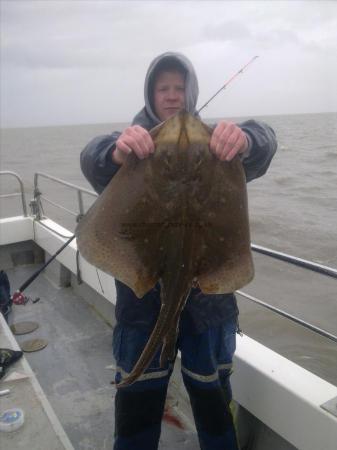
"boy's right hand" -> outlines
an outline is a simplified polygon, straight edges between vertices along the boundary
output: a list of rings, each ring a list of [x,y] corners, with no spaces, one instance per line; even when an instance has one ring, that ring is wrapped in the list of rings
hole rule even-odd
[[[154,152],[155,147],[151,136],[148,131],[144,128],[138,125],[134,125],[127,128],[121,134],[116,142],[116,147],[112,153],[112,157],[113,161],[120,165],[124,163],[128,154],[134,152],[139,159],[143,159],[147,157]]]

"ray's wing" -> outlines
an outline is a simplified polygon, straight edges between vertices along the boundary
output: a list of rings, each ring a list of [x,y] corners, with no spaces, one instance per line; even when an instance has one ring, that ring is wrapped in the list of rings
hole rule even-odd
[[[247,199],[246,182],[242,165],[238,157],[228,163],[215,160],[212,172],[212,180],[207,202],[200,214],[200,251],[197,266],[197,276],[200,288],[205,293],[228,293],[233,292],[251,281],[254,274],[250,245],[250,238]]]
[[[126,162],[121,168],[78,225],[76,231],[77,243],[81,254],[89,262],[105,272],[110,274],[130,287],[138,297],[142,296],[155,285],[159,277],[160,263],[160,252],[158,243],[162,232],[163,214],[162,209],[158,207],[156,197],[152,196],[151,178],[148,174],[151,169],[151,157],[140,161],[134,154],[130,154]]]
[[[198,279],[200,287],[205,293],[219,293],[232,292],[250,281],[254,275],[251,254],[245,177],[241,163],[238,158],[229,163],[217,160],[208,150],[210,131],[199,120],[183,113],[152,132],[157,146],[154,156],[141,161],[132,153],[125,163],[77,227],[76,234],[80,253],[91,263],[125,283],[140,297],[153,287],[160,277],[164,262],[162,256],[168,253],[166,237],[170,224],[183,222],[179,208],[179,197],[186,195],[190,199],[186,208],[189,213],[184,220],[192,224],[197,223],[198,241],[194,255],[194,274]],[[185,176],[179,165],[171,171],[166,172],[167,157],[174,155],[176,151],[187,151],[191,158],[184,170],[189,173]],[[177,149],[177,140],[182,129],[186,129],[190,144],[186,149]]]

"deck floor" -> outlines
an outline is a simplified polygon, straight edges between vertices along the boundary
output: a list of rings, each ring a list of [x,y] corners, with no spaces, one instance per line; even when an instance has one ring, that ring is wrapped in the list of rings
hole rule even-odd
[[[39,329],[27,335],[16,336],[17,343],[34,338],[42,338],[48,340],[48,346],[41,351],[25,354],[54,410],[76,450],[99,450],[112,449],[114,426],[114,397],[116,390],[110,383],[114,376],[114,372],[106,367],[113,365],[112,350],[112,328],[84,300],[74,293],[72,288],[57,288],[44,275],[40,275],[24,293],[33,299],[41,297],[37,303],[28,302],[26,305],[14,306],[9,323],[25,321],[35,321],[39,323]],[[187,429],[183,431],[163,421],[160,449],[180,450],[178,449],[195,450],[200,449],[195,431]],[[36,270],[36,266],[27,266],[7,270],[13,292]]]

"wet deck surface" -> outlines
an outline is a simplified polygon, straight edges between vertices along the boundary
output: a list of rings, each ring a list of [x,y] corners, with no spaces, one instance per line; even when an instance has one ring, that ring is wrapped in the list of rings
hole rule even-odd
[[[57,288],[42,275],[24,292],[33,299],[40,297],[38,303],[29,302],[25,305],[15,306],[10,318],[10,323],[29,320],[39,322],[39,329],[27,335],[15,336],[18,343],[34,338],[42,338],[48,340],[48,346],[41,351],[25,354],[45,393],[73,445],[76,450],[99,450],[112,449],[114,425],[114,397],[116,390],[110,383],[114,376],[114,372],[106,367],[113,364],[112,351],[112,329],[85,301],[75,294],[72,288]],[[163,421],[160,449],[180,450],[178,449],[195,450],[199,449],[196,433],[189,430],[182,430]],[[37,267],[31,266],[7,270],[13,291],[25,281]]]

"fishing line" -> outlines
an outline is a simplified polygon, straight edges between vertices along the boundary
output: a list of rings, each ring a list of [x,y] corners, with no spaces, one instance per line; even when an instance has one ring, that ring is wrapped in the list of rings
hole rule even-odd
[[[237,72],[215,93],[198,111],[197,109],[197,114],[199,114],[201,110],[205,108],[219,93],[223,90],[240,74],[242,74],[245,69],[258,58],[258,56],[254,56],[252,59]]]

